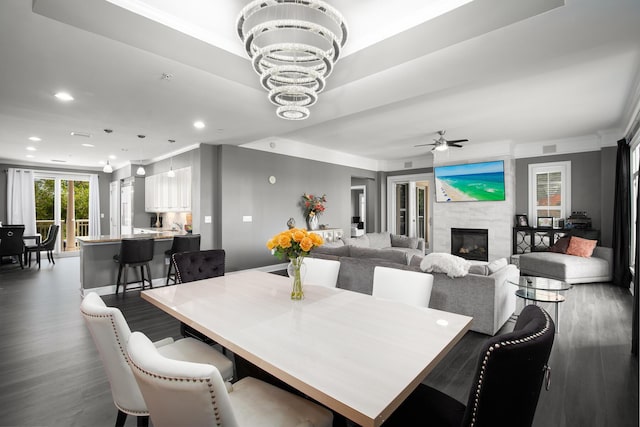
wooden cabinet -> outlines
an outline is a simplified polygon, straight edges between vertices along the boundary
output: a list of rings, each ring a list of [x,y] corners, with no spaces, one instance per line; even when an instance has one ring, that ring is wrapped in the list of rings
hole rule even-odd
[[[513,227],[512,250],[514,255],[532,252],[546,251],[557,242],[557,240],[564,236],[569,235],[592,240],[599,240],[599,230],[593,229],[580,229],[576,228],[570,229],[552,229],[525,227]]]
[[[191,211],[191,168],[188,167],[174,170],[175,175],[172,179],[167,173],[163,173],[145,177],[145,212],[186,212]]]

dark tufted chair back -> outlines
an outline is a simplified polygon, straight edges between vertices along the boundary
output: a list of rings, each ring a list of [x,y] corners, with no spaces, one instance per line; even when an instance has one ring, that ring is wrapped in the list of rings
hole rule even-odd
[[[493,337],[485,345],[482,349],[475,376],[462,424],[464,426],[492,426],[499,425],[501,420],[513,426],[531,426],[533,421],[542,384],[547,371],[546,367],[555,337],[555,325],[548,313],[536,305],[528,305],[522,311],[512,332]]]
[[[225,273],[225,251],[221,249],[215,249],[213,250],[197,251],[176,253],[172,255],[172,260],[176,273],[176,283],[185,283],[214,277],[223,276]]]
[[[416,426],[445,427],[472,427],[503,426],[526,427],[532,425],[542,384],[546,376],[550,372],[547,366],[555,335],[555,325],[547,312],[535,305],[528,305],[522,311],[512,332],[489,338],[482,348],[466,406],[455,399],[439,391],[424,384],[419,385],[383,425],[387,427],[411,427]]]

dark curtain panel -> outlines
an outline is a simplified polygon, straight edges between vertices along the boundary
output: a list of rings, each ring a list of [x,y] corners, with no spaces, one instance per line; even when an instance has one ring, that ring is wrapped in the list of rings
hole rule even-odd
[[[633,300],[632,329],[632,354],[638,357],[638,345],[639,323],[639,314],[638,310],[639,300],[640,266],[640,228],[636,224],[635,237],[636,235],[635,248],[635,273],[633,279],[633,287],[634,291]],[[639,184],[636,205],[636,212],[640,212],[640,186]]]
[[[630,183],[630,148],[624,138],[618,141],[617,159],[616,166],[616,178],[614,208],[613,239],[613,283],[622,287],[629,288],[632,278],[629,253],[630,249],[630,233],[631,225],[630,220],[631,216],[630,207],[631,200]]]

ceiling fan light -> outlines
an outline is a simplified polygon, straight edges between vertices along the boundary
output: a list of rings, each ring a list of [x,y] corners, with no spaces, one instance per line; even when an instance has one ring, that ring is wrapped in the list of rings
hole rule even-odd
[[[445,143],[441,143],[437,145],[436,145],[434,149],[437,151],[446,151],[448,148],[448,146],[445,141]]]

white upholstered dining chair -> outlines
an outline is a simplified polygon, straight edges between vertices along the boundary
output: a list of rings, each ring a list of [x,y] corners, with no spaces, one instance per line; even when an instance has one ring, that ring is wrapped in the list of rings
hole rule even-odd
[[[251,377],[246,377],[232,385],[224,382],[217,368],[209,364],[195,363],[173,360],[164,357],[147,337],[139,332],[134,332],[131,336],[127,347],[133,373],[148,407],[154,427],[194,426],[273,427],[331,427],[334,418],[330,411],[308,400]]]
[[[129,365],[126,347],[131,331],[123,315],[119,309],[106,306],[101,298],[94,291],[85,296],[81,304],[81,312],[91,333],[101,358],[110,383],[113,400],[118,410],[116,426],[123,426],[128,414],[148,418],[148,410]],[[166,338],[153,344],[161,354],[169,358],[180,360],[185,360],[216,365],[225,379],[231,379],[233,375],[233,363],[219,352],[200,341],[190,338],[181,339],[175,342],[172,338]],[[145,420],[139,418],[139,425],[146,425]]]
[[[303,280],[305,284],[322,286],[327,287],[336,287],[340,266],[340,262],[336,260],[331,260],[309,257],[305,257],[303,263],[305,271]]]
[[[376,266],[374,270],[374,274],[372,295],[377,298],[392,300],[420,307],[428,307],[433,284],[433,275],[421,272]]]

